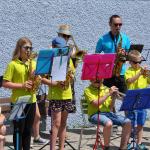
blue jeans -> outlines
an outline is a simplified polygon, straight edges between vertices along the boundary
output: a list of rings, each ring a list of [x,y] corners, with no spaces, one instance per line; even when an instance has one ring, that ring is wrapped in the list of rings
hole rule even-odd
[[[128,111],[126,116],[131,120],[132,124],[132,126],[134,126],[139,125],[144,126],[146,120],[146,116],[147,114],[146,110],[142,109],[144,110],[140,110]]]
[[[114,124],[113,125],[123,126],[125,123],[130,122],[131,122],[129,119],[121,115],[117,115],[116,113],[110,112],[100,112],[100,124],[104,126],[105,126],[108,121],[110,121]],[[98,124],[98,113],[97,113],[93,115],[89,118],[89,121],[95,124]]]

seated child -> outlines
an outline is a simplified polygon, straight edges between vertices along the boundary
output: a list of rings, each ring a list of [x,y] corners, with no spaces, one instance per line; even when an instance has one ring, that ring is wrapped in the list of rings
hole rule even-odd
[[[100,111],[100,124],[104,126],[103,131],[104,142],[105,150],[108,150],[109,148],[110,140],[112,125],[118,125],[123,127],[121,141],[120,145],[120,149],[126,149],[127,147],[127,143],[130,136],[131,127],[131,123],[129,119],[125,118],[124,116],[118,115],[112,112],[111,111],[113,107],[112,105],[113,103],[112,97],[115,93],[115,96],[118,92],[118,87],[117,89],[114,85],[110,88],[107,87],[103,85],[103,80],[92,80],[90,85],[85,89],[84,94],[86,99],[88,103],[88,111],[89,121],[93,123],[98,124],[98,111]],[[98,102],[98,91],[100,94],[99,99],[99,103]],[[100,91],[97,89],[100,88]],[[99,105],[98,107],[98,103]]]

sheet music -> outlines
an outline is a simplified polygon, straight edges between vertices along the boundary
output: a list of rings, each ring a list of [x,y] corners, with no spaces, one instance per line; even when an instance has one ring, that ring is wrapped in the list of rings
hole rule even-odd
[[[57,57],[54,57],[53,62],[52,70],[51,74],[53,82],[54,81],[65,81],[66,80],[67,68],[68,60],[68,56],[61,56]]]
[[[14,105],[10,115],[9,118],[10,121],[15,120],[20,118],[22,113],[24,112],[24,109],[29,100],[30,100],[31,96],[29,95],[25,96],[23,96],[19,97],[15,105]]]

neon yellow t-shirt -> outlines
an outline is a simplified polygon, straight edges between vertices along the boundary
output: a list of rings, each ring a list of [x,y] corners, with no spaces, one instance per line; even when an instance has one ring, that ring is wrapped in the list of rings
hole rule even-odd
[[[57,86],[56,86],[51,87],[53,88],[49,87],[48,98],[50,100],[63,100],[72,99],[72,93],[71,84],[68,85],[70,86],[66,89],[65,90]],[[70,59],[69,62],[69,68],[74,72],[75,72],[75,68],[73,64],[72,59]]]
[[[132,90],[133,89],[138,89],[147,88],[149,83],[150,83],[150,78],[146,77],[145,78],[142,74],[135,82],[128,84],[130,83],[125,83],[127,84],[127,88]],[[126,70],[125,75],[125,80],[129,80],[128,79],[133,77],[140,72],[141,68],[137,69],[135,69],[131,67],[130,67]]]
[[[97,100],[98,100],[98,92],[99,92],[97,88],[96,88],[91,85],[89,87],[85,88],[84,93],[85,99],[87,100],[88,106],[88,115],[90,116],[98,112],[98,108],[96,108],[96,107],[92,105],[92,101]],[[110,95],[105,102],[99,106],[100,113],[101,112],[110,112],[110,108],[111,102],[112,101]],[[102,97],[107,93],[109,92],[109,88],[105,86],[102,85],[100,88],[100,97]]]
[[[14,83],[23,83],[28,80],[29,68],[29,62],[24,63],[18,59],[11,61],[8,65],[3,77],[3,79]],[[32,103],[36,102],[36,94],[24,89],[12,89],[11,102],[14,103],[17,101],[18,97],[22,96],[31,95],[31,98],[30,103]],[[32,69],[35,70],[36,65],[35,61],[32,61]]]

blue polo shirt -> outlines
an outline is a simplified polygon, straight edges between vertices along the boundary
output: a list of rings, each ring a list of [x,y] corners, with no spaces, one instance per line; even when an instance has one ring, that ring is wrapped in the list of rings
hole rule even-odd
[[[99,53],[103,52],[106,53],[116,53],[115,46],[115,40],[113,40],[110,34],[110,32],[108,32],[108,33],[104,35],[101,37],[100,38],[97,43],[96,47],[96,51],[94,52]],[[130,47],[130,41],[126,34],[122,33],[120,33],[122,37],[122,48],[126,51],[128,51]],[[122,69],[120,75],[124,75],[125,74],[126,66],[127,65],[123,64]],[[120,40],[120,36],[119,36],[117,41],[116,42],[117,46]]]

